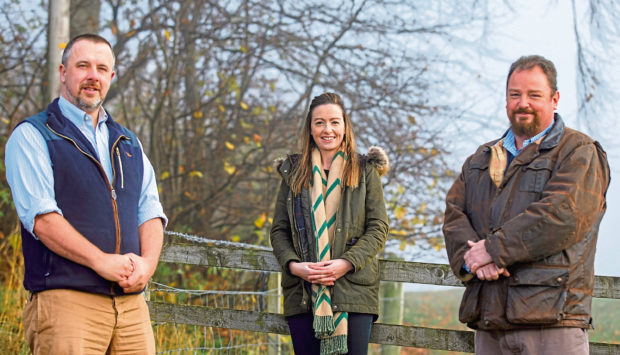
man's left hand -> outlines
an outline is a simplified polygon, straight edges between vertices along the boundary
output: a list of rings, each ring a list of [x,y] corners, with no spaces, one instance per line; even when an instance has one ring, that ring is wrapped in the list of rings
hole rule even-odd
[[[146,285],[154,272],[155,268],[148,259],[142,257],[132,253],[127,254],[130,258],[133,264],[133,272],[127,279],[119,281],[118,283],[123,289],[125,293],[130,293],[139,292],[146,287]]]
[[[493,262],[480,267],[476,272],[477,279],[489,281],[497,280],[501,276],[509,277],[510,275],[509,271],[503,268],[498,268]]]
[[[465,263],[469,268],[471,272],[475,274],[479,268],[483,266],[492,262],[493,261],[490,255],[486,250],[485,243],[484,239],[477,242],[467,241],[470,248],[464,255],[464,259]]]

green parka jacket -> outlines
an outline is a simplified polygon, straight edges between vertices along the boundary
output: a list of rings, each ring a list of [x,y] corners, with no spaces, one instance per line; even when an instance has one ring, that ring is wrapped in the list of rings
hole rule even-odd
[[[380,178],[380,174],[385,174],[389,168],[388,158],[383,150],[373,146],[367,155],[360,155],[360,179],[358,187],[354,189],[346,187],[343,192],[336,218],[336,228],[334,240],[331,246],[332,259],[342,258],[347,260],[352,264],[354,269],[336,281],[331,292],[333,311],[366,313],[378,315],[378,294],[380,278],[377,255],[383,248],[388,235],[388,221]],[[281,284],[284,296],[284,315],[289,316],[309,312],[312,308],[311,297],[302,279],[291,274],[288,269],[288,262],[316,261],[310,215],[311,204],[308,190],[304,189],[300,197],[305,223],[305,236],[300,236],[295,219],[295,197],[290,187],[291,171],[299,159],[299,155],[291,155],[284,159],[277,161],[277,168],[282,177],[281,185],[278,194],[270,238],[273,251],[283,271]]]
[[[540,143],[532,143],[517,155],[509,166],[499,187],[492,182],[489,175],[491,148],[498,140],[481,145],[476,152],[466,160],[461,173],[447,194],[445,217],[443,228],[450,265],[455,275],[465,282],[466,288],[459,312],[459,319],[473,329],[500,330],[548,327],[591,327],[591,302],[594,283],[593,265],[599,225],[606,208],[605,196],[610,179],[606,155],[600,145],[584,134],[566,127],[557,113],[553,127]],[[485,238],[485,247],[496,265],[509,271],[510,277],[501,276],[497,281],[481,281],[464,270],[464,254],[469,248],[466,241],[478,241]]]

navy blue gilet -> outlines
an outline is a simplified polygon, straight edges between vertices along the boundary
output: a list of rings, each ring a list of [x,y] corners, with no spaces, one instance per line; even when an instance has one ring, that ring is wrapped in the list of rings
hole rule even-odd
[[[81,234],[104,252],[125,254],[130,252],[140,255],[140,247],[138,231],[138,206],[143,177],[142,151],[135,135],[130,131],[117,123],[109,115],[106,122],[109,132],[109,143],[113,172],[113,180],[110,184],[94,147],[75,125],[62,115],[56,99],[42,112],[23,121],[31,124],[41,133],[48,147],[53,169],[55,198],[58,206],[69,223]],[[31,292],[62,288],[79,290],[94,293],[110,295],[123,295],[123,291],[117,283],[103,279],[91,269],[64,258],[54,253],[21,225],[22,247],[25,264],[24,287]]]

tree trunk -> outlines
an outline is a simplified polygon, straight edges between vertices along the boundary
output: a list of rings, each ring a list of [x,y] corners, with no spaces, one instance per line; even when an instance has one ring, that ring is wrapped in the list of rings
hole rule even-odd
[[[98,34],[99,30],[99,21],[101,5],[101,0],[75,0],[71,2],[70,11],[71,15],[70,28],[70,38],[73,38],[78,35],[86,33]]]
[[[69,16],[70,0],[50,0],[49,4],[48,21],[47,71],[47,80],[45,100],[45,106],[56,97],[60,95],[60,81],[58,70],[61,63],[62,52],[69,39]]]

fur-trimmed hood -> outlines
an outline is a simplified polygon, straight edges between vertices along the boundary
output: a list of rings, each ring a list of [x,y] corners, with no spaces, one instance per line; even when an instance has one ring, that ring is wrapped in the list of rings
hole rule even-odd
[[[383,148],[376,146],[371,146],[367,154],[359,154],[358,157],[361,170],[368,163],[372,165],[376,169],[380,176],[386,175],[390,168],[390,162],[387,154]],[[293,154],[280,157],[274,160],[274,168],[283,176],[288,175],[290,167],[289,164],[284,164],[286,160],[290,160],[290,164],[295,164],[296,164],[300,157],[300,154]],[[288,166],[285,171],[281,170],[284,165]]]
[[[361,160],[365,158],[367,163],[369,163],[375,167],[381,177],[387,174],[390,168],[390,162],[387,154],[383,148],[376,146],[371,146],[367,154],[362,156],[361,155]]]

